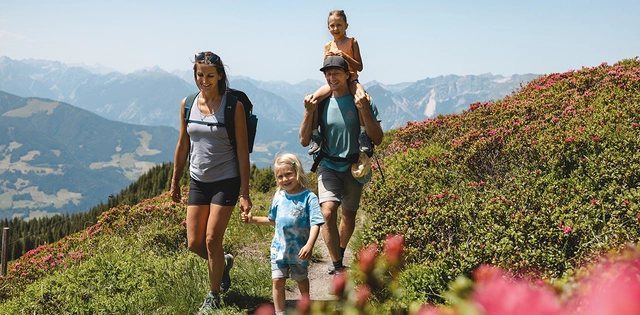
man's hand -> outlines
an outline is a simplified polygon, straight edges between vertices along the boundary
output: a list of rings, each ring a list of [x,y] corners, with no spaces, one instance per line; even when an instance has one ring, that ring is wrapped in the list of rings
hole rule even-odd
[[[354,97],[354,102],[358,110],[367,110],[369,109],[370,101],[370,97],[368,93],[362,92],[362,90],[358,89],[357,88],[355,96]]]
[[[304,99],[303,103],[307,112],[312,113],[317,109],[318,100],[315,98],[313,94],[307,94]]]

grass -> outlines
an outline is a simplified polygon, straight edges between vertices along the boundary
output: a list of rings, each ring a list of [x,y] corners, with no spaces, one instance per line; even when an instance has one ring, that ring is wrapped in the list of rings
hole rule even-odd
[[[164,193],[158,197],[146,200],[136,206],[113,209],[99,221],[100,231],[90,238],[88,230],[61,241],[73,244],[51,253],[41,249],[31,256],[21,258],[18,262],[32,265],[22,272],[26,274],[43,274],[33,281],[25,284],[23,290],[0,303],[0,314],[181,314],[194,313],[201,304],[209,286],[206,261],[187,250],[185,228],[180,224],[184,214],[184,205],[170,203],[168,194]],[[231,273],[232,289],[222,296],[223,307],[220,314],[249,314],[261,304],[271,300],[271,274],[269,260],[270,241],[273,236],[273,227],[242,224],[238,214],[233,216],[225,235],[224,248],[236,257]],[[65,267],[59,266],[36,266],[35,262],[46,261],[50,255],[56,257],[71,252],[87,253],[85,261]],[[256,215],[265,215],[269,194],[255,194]],[[22,285],[19,282],[8,283],[8,279],[4,279],[1,289],[9,285]],[[145,216],[145,211],[154,213]]]

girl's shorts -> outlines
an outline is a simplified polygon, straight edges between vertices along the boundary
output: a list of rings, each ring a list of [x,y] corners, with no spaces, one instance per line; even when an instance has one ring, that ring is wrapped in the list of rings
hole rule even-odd
[[[307,279],[308,275],[308,266],[303,266],[299,264],[278,264],[272,263],[272,279],[289,278],[289,276],[292,280],[299,281]]]

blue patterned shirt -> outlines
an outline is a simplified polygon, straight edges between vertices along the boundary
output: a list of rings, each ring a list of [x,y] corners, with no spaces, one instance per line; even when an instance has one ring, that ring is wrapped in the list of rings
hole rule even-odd
[[[311,226],[324,224],[324,219],[322,214],[317,196],[309,190],[305,190],[297,194],[291,195],[280,189],[275,195],[267,219],[275,221],[275,234],[271,246],[271,262],[278,264],[299,264],[305,266],[309,265],[308,261],[304,261],[298,257],[301,248],[305,246],[309,238]]]

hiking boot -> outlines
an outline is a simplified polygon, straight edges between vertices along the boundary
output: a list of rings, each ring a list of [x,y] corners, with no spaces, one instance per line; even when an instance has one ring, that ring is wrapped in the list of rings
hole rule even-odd
[[[224,257],[225,265],[223,273],[222,280],[220,286],[220,292],[223,293],[229,290],[229,289],[231,285],[231,281],[229,272],[233,265],[234,261],[234,257],[230,254],[225,254]]]
[[[359,148],[360,152],[363,152],[368,154],[373,152],[373,146],[366,132],[361,132],[358,138]]]
[[[219,308],[220,302],[220,301],[218,296],[213,296],[210,294],[208,294],[199,310],[198,309],[197,315],[201,315],[212,314],[215,310]]]
[[[321,140],[320,136],[316,135],[312,135],[310,139],[310,142],[308,148],[308,154],[310,155],[317,154],[320,152],[322,140]]]
[[[332,264],[328,269],[328,274],[333,275],[337,275],[343,273],[345,273],[347,267],[343,265],[342,267],[336,269]]]

